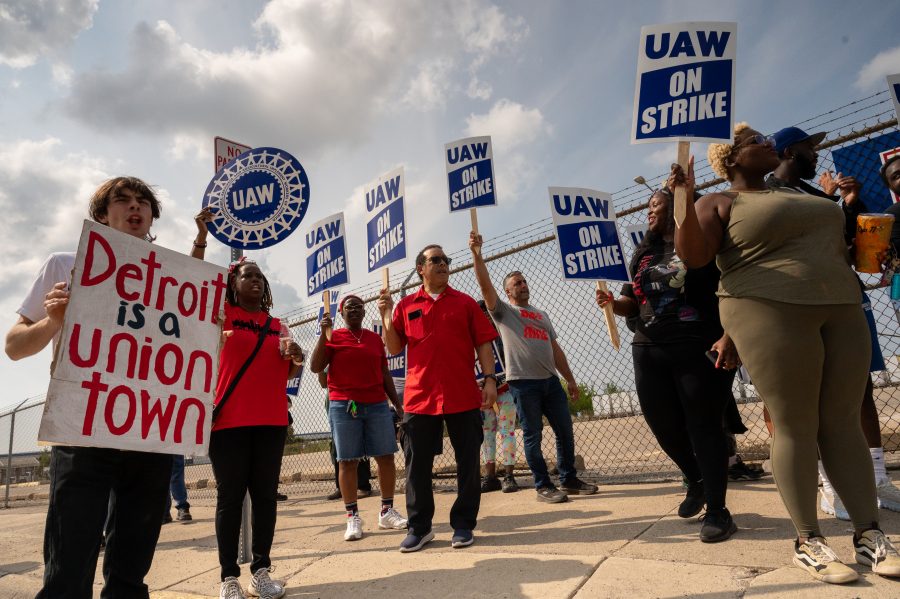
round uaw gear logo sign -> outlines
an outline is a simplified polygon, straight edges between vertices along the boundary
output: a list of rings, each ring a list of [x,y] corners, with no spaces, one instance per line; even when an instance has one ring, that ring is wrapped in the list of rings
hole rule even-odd
[[[231,247],[243,249],[263,249],[284,240],[299,226],[307,211],[309,200],[309,180],[301,164],[290,154],[277,148],[261,147],[242,153],[224,165],[209,184],[204,195],[203,206],[213,208],[213,219],[208,225],[209,232],[221,242]]]

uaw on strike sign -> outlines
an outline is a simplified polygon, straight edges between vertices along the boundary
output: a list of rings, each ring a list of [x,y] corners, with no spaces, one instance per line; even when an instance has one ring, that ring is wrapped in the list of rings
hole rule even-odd
[[[157,246],[91,221],[85,221],[77,252],[70,298],[56,353],[38,438],[40,442],[188,455],[206,455],[217,374],[220,321],[218,316],[225,300],[226,272],[220,267]]]
[[[736,23],[724,22],[687,22],[673,24],[646,26],[641,29],[632,128],[632,144],[656,141],[695,141],[718,142],[732,139],[733,123],[733,99],[736,47]]]

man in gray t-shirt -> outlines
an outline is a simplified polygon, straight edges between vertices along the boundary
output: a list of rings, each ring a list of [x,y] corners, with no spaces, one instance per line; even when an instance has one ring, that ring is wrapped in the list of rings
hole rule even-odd
[[[482,238],[473,231],[470,235],[469,245],[473,255],[473,267],[486,305],[498,328],[504,345],[506,378],[515,402],[523,433],[526,459],[534,477],[538,500],[553,503],[565,502],[568,498],[567,494],[592,494],[597,492],[598,487],[579,480],[574,465],[574,440],[572,422],[566,397],[557,372],[565,379],[569,395],[574,399],[578,397],[579,391],[548,314],[530,305],[530,291],[524,276],[517,270],[505,276],[502,287],[510,303],[502,302],[493,286],[481,254]],[[557,460],[561,490],[556,488],[551,481],[541,448],[544,415],[556,435]]]

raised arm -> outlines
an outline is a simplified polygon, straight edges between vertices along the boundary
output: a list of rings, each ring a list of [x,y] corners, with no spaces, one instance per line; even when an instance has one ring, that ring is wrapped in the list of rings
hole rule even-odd
[[[495,309],[498,299],[498,295],[492,284],[484,261],[481,252],[483,241],[483,237],[471,230],[469,240],[469,246],[473,256],[473,268],[486,306],[491,312]]]
[[[208,244],[207,240],[208,232],[208,228],[207,223],[212,221],[213,213],[211,208],[208,206],[203,208],[195,217],[195,221],[197,228],[197,233],[191,249],[190,256],[202,260],[205,258],[205,250]]]
[[[329,364],[330,360],[327,354],[326,347],[327,337],[326,330],[331,328],[333,325],[329,312],[325,312],[320,322],[320,334],[314,349],[310,363],[310,370],[314,373],[318,374],[323,372]]]
[[[405,344],[403,340],[394,328],[392,317],[385,318],[385,316],[392,315],[394,304],[388,289],[382,289],[377,304],[383,323],[383,339],[389,355],[394,355],[401,352]]]
[[[693,157],[691,157],[686,175],[678,165],[673,165],[672,182],[673,187],[684,187],[686,191],[686,213],[684,221],[675,231],[675,245],[677,254],[688,268],[700,268],[712,261],[720,250],[724,233],[724,225],[720,213],[724,203],[730,204],[731,198],[723,194],[709,194],[702,197],[695,203],[694,198],[694,186]]]

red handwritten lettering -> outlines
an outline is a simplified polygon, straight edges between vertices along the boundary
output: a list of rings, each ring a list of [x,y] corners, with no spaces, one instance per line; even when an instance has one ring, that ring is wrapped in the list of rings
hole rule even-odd
[[[93,423],[100,392],[105,392],[109,386],[101,382],[101,373],[94,371],[90,381],[83,381],[81,386],[89,391],[87,404],[83,423],[82,434],[86,436],[91,436],[93,429]]]
[[[119,385],[110,391],[106,404],[104,412],[104,418],[109,431],[114,435],[119,436],[123,435],[129,431],[133,425],[136,413],[136,398],[132,390],[128,387],[124,385]],[[113,419],[113,415],[118,397],[123,395],[126,397],[128,402],[128,411],[125,419],[122,425],[117,426]]]
[[[200,446],[203,442],[203,427],[205,419],[206,408],[201,401],[195,398],[186,398],[179,404],[175,427],[174,440],[177,444],[182,442],[182,431],[186,419],[188,407],[196,407],[198,412],[196,424],[196,436],[195,443]]]
[[[107,279],[115,270],[116,264],[115,256],[109,243],[104,237],[93,231],[89,233],[84,270],[79,284],[87,288],[101,283]],[[91,276],[95,259],[95,248],[98,243],[107,256],[107,269],[95,276]]]
[[[80,339],[81,327],[80,323],[74,323],[69,345],[69,358],[72,364],[78,367],[89,368],[93,367],[96,363],[98,359],[102,333],[100,329],[95,328],[90,343],[90,353],[88,359],[81,358],[78,352],[78,348]]]
[[[154,371],[158,379],[162,384],[169,385],[173,384],[180,378],[183,367],[184,357],[181,350],[177,345],[170,343],[166,343],[156,352],[154,367]],[[174,371],[171,376],[165,372],[166,361],[166,357],[170,354],[174,356]]]
[[[150,394],[145,390],[140,390],[142,414],[141,423],[141,433],[142,439],[146,439],[153,424],[157,419],[159,423],[158,426],[160,441],[165,441],[176,401],[176,397],[173,393],[168,398],[165,409],[162,408],[162,402],[159,398],[153,403],[152,407],[148,409],[150,402]]]
[[[543,320],[543,315],[539,313],[523,309],[520,309],[520,314],[522,318],[539,321]]]
[[[128,292],[125,287],[125,279],[131,279],[137,281],[142,281],[142,274],[140,269],[136,264],[126,263],[117,271],[115,283],[117,292],[119,296],[128,301],[134,301],[140,296],[139,292]]]

